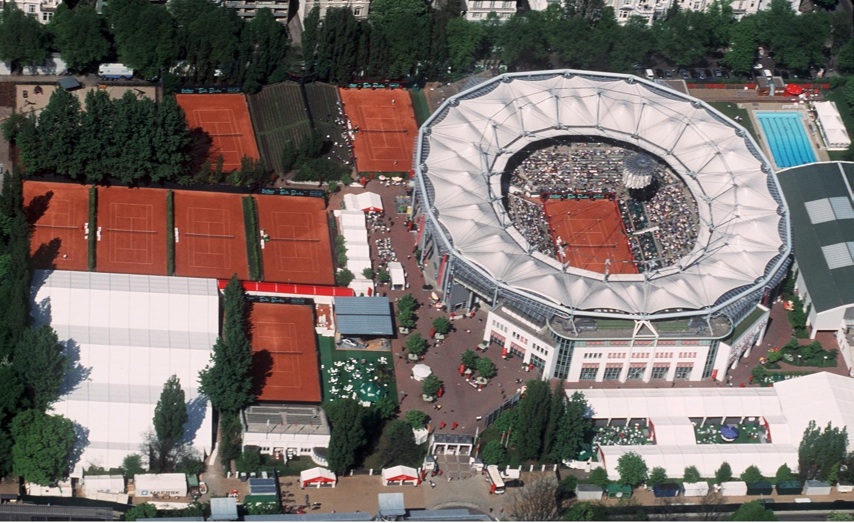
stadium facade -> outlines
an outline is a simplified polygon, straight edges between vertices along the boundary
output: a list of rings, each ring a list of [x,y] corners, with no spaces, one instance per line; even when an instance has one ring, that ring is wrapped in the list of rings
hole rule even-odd
[[[791,253],[789,213],[771,164],[747,131],[699,100],[631,75],[567,70],[502,74],[449,98],[420,128],[415,159],[415,202],[413,215],[425,275],[449,310],[464,314],[477,308],[488,310],[483,340],[541,370],[543,376],[579,381],[686,380],[725,379],[726,371],[763,336],[769,310],[762,305],[785,276]],[[664,164],[679,178],[696,203],[699,229],[694,247],[672,264],[632,274],[597,273],[563,263],[536,250],[517,229],[501,201],[506,196],[508,161],[517,154],[550,140],[569,138],[611,143],[648,154]]]

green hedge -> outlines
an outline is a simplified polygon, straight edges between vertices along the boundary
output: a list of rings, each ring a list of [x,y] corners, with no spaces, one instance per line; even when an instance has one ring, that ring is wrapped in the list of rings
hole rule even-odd
[[[257,281],[263,280],[263,270],[260,251],[260,236],[258,224],[256,203],[252,196],[243,197],[244,222],[247,246],[247,252],[249,267],[250,279]]]
[[[166,220],[167,232],[166,236],[167,244],[167,274],[170,276],[174,275],[175,267],[175,247],[174,224],[174,195],[172,190],[167,190],[166,195]]]
[[[97,231],[97,190],[95,186],[91,186],[89,193],[89,227],[88,250],[88,267],[89,271],[94,271],[96,268],[96,253]]]

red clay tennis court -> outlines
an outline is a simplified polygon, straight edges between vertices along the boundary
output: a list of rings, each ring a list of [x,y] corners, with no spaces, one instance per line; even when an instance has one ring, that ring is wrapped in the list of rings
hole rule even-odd
[[[247,251],[241,199],[242,195],[207,192],[179,191],[174,191],[175,259],[175,274],[179,276],[216,278],[230,278],[235,272],[239,279],[248,279]]]
[[[414,146],[418,130],[409,92],[403,89],[358,89],[338,88],[345,113],[355,131],[353,144],[358,172],[410,172]]]
[[[167,275],[167,234],[166,190],[118,187],[98,187],[97,223],[99,231],[97,248],[96,267],[99,272],[163,275]]]
[[[553,241],[566,244],[566,255],[570,266],[605,274],[606,260],[610,261],[608,268],[609,274],[637,274],[638,270],[633,260],[631,249],[623,227],[619,209],[615,201],[583,199],[579,200],[547,200],[544,206],[545,213],[548,220]]]
[[[28,221],[32,227],[30,248],[31,260],[34,267],[38,269],[53,269],[83,271],[88,270],[88,242],[84,225],[89,221],[88,203],[89,199],[89,186],[71,184],[29,181],[25,181],[23,187],[23,200]]]
[[[187,121],[190,128],[200,128],[209,134],[212,139],[212,144],[209,157],[212,165],[216,165],[219,156],[223,156],[223,171],[227,172],[240,169],[243,156],[256,160],[260,158],[252,127],[247,104],[243,94],[194,94],[186,95],[178,94],[175,98],[186,114]]]
[[[311,284],[334,285],[334,280],[330,240],[324,200],[317,198],[290,197],[267,195],[257,195],[256,199],[259,219],[259,226],[269,239],[261,250],[265,281]]]
[[[250,323],[252,330],[253,363],[252,367],[254,391],[258,400],[284,402],[310,402],[317,403],[321,401],[321,393],[318,357],[315,339],[313,307],[301,305],[260,303],[251,303]]]

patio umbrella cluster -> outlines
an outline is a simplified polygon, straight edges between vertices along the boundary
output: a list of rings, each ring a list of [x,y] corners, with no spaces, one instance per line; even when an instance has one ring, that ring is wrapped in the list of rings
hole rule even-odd
[[[599,428],[593,439],[594,445],[600,445],[604,446],[615,445],[644,445],[648,444],[650,440],[645,427],[641,427],[638,423],[633,426],[607,426]]]
[[[375,363],[363,359],[351,358],[334,362],[331,368],[324,368],[326,379],[329,384],[330,402],[337,398],[346,399],[355,399],[361,402],[373,404],[388,394],[388,384],[380,379],[380,375],[389,373],[387,357],[382,357]]]

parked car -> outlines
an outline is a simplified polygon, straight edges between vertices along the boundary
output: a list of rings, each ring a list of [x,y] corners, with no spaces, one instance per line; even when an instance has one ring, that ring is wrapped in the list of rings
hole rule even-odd
[[[687,70],[683,69],[679,71],[679,74],[682,79],[687,81],[687,80],[691,79],[691,75]]]
[[[665,76],[664,72],[661,68],[657,68],[656,70],[655,68],[655,75],[657,79],[663,79]]]
[[[694,71],[697,79],[701,80],[701,81],[706,79],[706,76],[703,69],[696,68]]]
[[[703,70],[705,77],[706,78],[712,80],[714,77],[712,73],[709,69],[705,69]]]
[[[670,79],[672,79],[674,76],[674,71],[670,69],[669,69],[665,71],[665,78]]]

